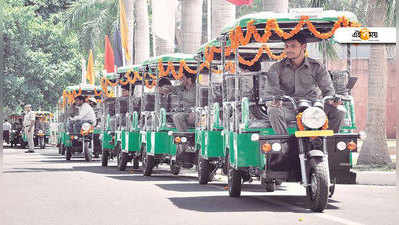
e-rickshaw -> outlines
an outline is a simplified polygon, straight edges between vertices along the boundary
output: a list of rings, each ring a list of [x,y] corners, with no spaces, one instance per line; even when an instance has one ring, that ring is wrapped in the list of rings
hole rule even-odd
[[[175,93],[167,94],[159,92],[161,83],[161,79],[169,80],[172,86],[177,86],[178,82],[182,77],[184,73],[196,74],[197,61],[193,57],[193,55],[175,53],[175,54],[164,55],[152,58],[142,64],[147,68],[143,76],[144,83],[149,90],[143,90],[143,94],[141,108],[141,120],[143,124],[142,128],[143,160],[144,176],[151,176],[154,167],[163,163],[169,164],[172,175],[179,175],[181,168],[191,168],[197,164],[197,158],[198,150],[193,146],[182,144],[186,142],[194,142],[192,134],[187,138],[181,138],[176,136],[173,138],[174,132],[177,132],[176,126],[173,122],[173,116],[175,113],[188,112],[194,112],[194,106],[183,105],[181,101],[183,96]],[[194,127],[188,129],[189,133],[194,134]],[[179,148],[176,147],[175,143],[179,143]]]
[[[139,122],[139,117],[141,110],[141,100],[142,82],[138,78],[140,74],[141,65],[132,65],[134,66],[129,66],[118,68],[118,74],[120,74],[120,85],[122,89],[122,94],[121,101],[125,102],[127,109],[120,112],[122,120],[121,135],[121,150],[118,157],[119,161],[118,167],[121,171],[125,170],[128,162],[133,162],[133,169],[138,169],[141,158],[141,138]]]
[[[19,114],[13,114],[9,116],[9,119],[12,126],[12,130],[10,132],[10,141],[11,147],[15,147],[19,144],[23,149],[25,147],[27,143],[23,140],[24,131],[23,128],[23,122],[24,116]]]
[[[103,113],[103,118],[101,139],[102,151],[102,166],[107,167],[110,159],[117,158],[117,160],[121,148],[120,146],[121,144],[119,127],[120,117],[120,103],[118,98],[120,90],[118,85],[119,81],[119,75],[115,73],[109,73],[104,75],[103,79],[101,80],[101,84],[103,91],[102,99]]]
[[[137,65],[118,68],[118,74],[108,74],[102,79],[104,93],[107,93],[104,103],[105,121],[106,121],[103,134],[103,150],[102,165],[107,166],[109,158],[117,157],[117,162],[118,168],[122,171],[126,169],[127,163],[133,160],[133,168],[138,170],[141,153],[141,137],[139,124],[139,120],[141,100],[141,81],[136,79],[138,78],[140,66]],[[112,97],[107,87],[112,87],[112,85],[114,89]]]
[[[240,72],[238,66],[240,62],[250,66],[265,53],[272,59],[282,59],[285,54],[275,55],[265,43],[279,42],[292,36],[300,31],[305,34],[309,42],[321,42],[325,46],[325,39],[329,39],[336,29],[341,26],[352,26],[357,25],[346,18],[355,19],[353,13],[345,12],[326,11],[308,16],[294,14],[279,14],[264,12],[245,16],[237,20],[233,25],[224,29],[221,36],[221,50],[234,52],[236,69],[234,74],[225,73],[222,78],[228,93],[231,88],[227,83],[229,76],[234,80],[232,101],[224,96],[223,125],[223,132],[229,165],[228,182],[229,194],[232,198],[240,196],[242,183],[258,179],[267,191],[271,192],[282,182],[299,182],[305,187],[310,208],[314,211],[321,212],[326,208],[329,194],[333,195],[335,179],[338,171],[343,175],[351,176],[346,168],[350,168],[350,153],[357,150],[358,133],[335,133],[328,129],[327,117],[323,109],[325,101],[339,98],[347,103],[347,112],[353,111],[353,99],[350,95],[346,96],[327,96],[322,99],[297,99],[287,96],[263,96],[258,93],[259,99],[246,97],[242,92],[241,85],[243,76],[259,77],[259,84],[254,83],[260,90],[262,81],[267,82],[268,73],[256,72]],[[288,127],[288,135],[277,135],[271,127],[267,125],[251,128],[250,108],[255,105],[263,117],[264,122],[269,122],[265,102],[281,100],[292,106],[297,112],[296,120],[290,121]],[[251,45],[258,46],[258,52],[248,59],[241,56],[244,49]],[[346,88],[349,89],[353,87],[355,79],[350,79]],[[269,63],[263,63],[262,71],[268,71]],[[227,40],[231,42],[230,47],[225,47]],[[340,171],[340,167],[345,167],[345,172]],[[288,150],[282,151],[286,145]],[[354,125],[353,119],[350,126]],[[324,60],[326,55],[324,50]]]
[[[46,111],[36,111],[34,112],[35,116],[35,121],[34,142],[34,146],[38,146],[42,149],[44,149],[47,143],[48,144],[49,143],[50,131],[50,122],[53,118],[54,117],[53,113]]]
[[[58,131],[61,132],[60,138],[61,142],[60,144],[61,152],[65,150],[66,160],[71,160],[72,156],[83,154],[86,161],[91,161],[93,157],[98,157],[101,152],[98,130],[97,132],[94,131],[99,129],[99,111],[95,110],[97,118],[96,124],[92,124],[87,122],[81,123],[80,130],[76,130],[78,126],[73,124],[77,122],[71,120],[72,117],[78,114],[78,110],[76,106],[74,106],[74,98],[78,96],[82,96],[86,97],[86,101],[90,98],[94,98],[98,101],[101,97],[101,88],[98,86],[87,84],[81,84],[74,86],[68,86],[63,93],[63,106],[65,110],[65,114],[62,118],[63,128],[65,129]],[[92,106],[95,109],[98,107]]]

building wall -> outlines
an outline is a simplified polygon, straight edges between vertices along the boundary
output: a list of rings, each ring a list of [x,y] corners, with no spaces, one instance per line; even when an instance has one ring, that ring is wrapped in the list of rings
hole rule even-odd
[[[352,94],[355,99],[356,121],[357,126],[359,130],[365,130],[367,118],[367,108],[368,86],[368,58],[363,58],[365,59],[359,58],[361,59],[352,59],[352,76],[358,77],[358,81],[353,89]],[[399,79],[396,75],[394,60],[388,59],[388,70],[386,109],[386,132],[387,138],[394,138],[397,136],[396,131],[397,118],[399,107]],[[330,70],[341,70],[346,69],[346,60],[337,60],[329,63],[328,68]]]

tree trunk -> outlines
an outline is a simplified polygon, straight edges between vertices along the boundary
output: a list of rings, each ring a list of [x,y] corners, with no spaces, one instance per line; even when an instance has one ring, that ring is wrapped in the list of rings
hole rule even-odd
[[[236,8],[233,4],[228,2],[225,0],[212,0],[212,28],[211,26],[212,32],[211,31],[212,35],[211,34],[212,39],[215,39],[220,33],[225,25],[235,20],[235,14]]]
[[[147,0],[136,0],[134,10],[135,14],[135,18],[136,24],[135,22],[134,43],[134,64],[138,64],[142,62],[150,57],[150,43],[149,28],[148,5]]]
[[[368,66],[369,73],[368,84],[368,97],[367,120],[366,127],[367,137],[363,144],[362,148],[360,152],[357,164],[362,165],[386,165],[391,163],[391,162],[386,141],[386,131],[385,127],[386,111],[387,73],[387,68],[386,49],[384,44],[372,44],[370,47],[370,54]],[[369,0],[369,19],[368,23],[370,27],[384,26],[384,22],[386,13],[386,5],[385,0]]]
[[[155,50],[155,54],[156,56],[175,52],[174,51],[175,45],[175,17],[177,4],[177,0],[160,1],[156,1],[152,0],[152,28],[153,38]]]
[[[271,11],[277,13],[287,13],[288,11],[288,0],[264,0],[263,3],[263,9],[266,11]]]
[[[134,13],[133,9],[134,3],[135,0],[123,0],[123,2],[125,6],[126,15],[126,19],[128,24],[128,50],[130,54],[132,57],[133,49],[133,39],[134,21]],[[130,65],[133,64],[133,60],[131,56],[131,62],[126,62],[126,65]]]
[[[202,31],[202,10],[203,0],[182,0],[182,23],[183,45],[183,53],[194,53],[197,48],[201,45]]]

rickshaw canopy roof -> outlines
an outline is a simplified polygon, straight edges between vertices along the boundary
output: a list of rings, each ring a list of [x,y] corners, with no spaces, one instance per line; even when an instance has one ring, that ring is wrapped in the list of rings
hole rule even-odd
[[[153,57],[145,61],[144,61],[143,65],[157,64],[160,61],[165,63],[170,62],[179,62],[183,60],[188,63],[190,62],[195,63],[196,61],[193,54],[175,53],[173,54],[167,54],[159,56]]]
[[[139,64],[135,65],[132,65],[120,67],[117,69],[117,73],[125,73],[129,71],[137,71],[137,73],[140,69],[141,67],[142,69],[143,65]]]
[[[64,89],[67,91],[79,91],[80,88],[83,91],[88,91],[101,90],[101,87],[99,86],[94,85],[90,84],[79,84],[81,85],[68,86]]]
[[[112,80],[119,79],[120,77],[120,75],[116,73],[106,73],[104,76],[105,79]]]
[[[300,16],[306,16],[306,14],[310,14],[310,22],[331,24],[333,27],[333,23],[339,20],[339,18],[344,16],[348,19],[352,21],[357,22],[357,17],[352,12],[344,11],[326,10],[328,11],[322,11],[315,14],[314,12],[307,13],[305,12],[292,13],[294,12],[286,13],[274,13],[269,11],[250,14],[241,17],[231,23],[227,25],[223,28],[221,34],[226,33],[232,30],[237,26],[246,27],[248,22],[252,20],[254,21],[254,25],[262,24],[266,24],[269,19],[276,19],[279,24],[282,23],[286,24],[289,28],[294,28],[300,20]]]

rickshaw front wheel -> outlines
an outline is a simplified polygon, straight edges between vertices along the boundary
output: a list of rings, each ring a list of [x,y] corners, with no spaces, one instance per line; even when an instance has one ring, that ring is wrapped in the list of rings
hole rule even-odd
[[[315,212],[321,212],[327,207],[329,191],[328,183],[327,168],[328,170],[326,163],[320,158],[312,157],[309,162],[310,168],[309,184],[306,189],[308,201],[309,201],[310,209]]]
[[[109,152],[107,150],[103,150],[101,160],[102,158],[102,165],[103,167],[107,167],[108,165]]]
[[[206,184],[208,183],[209,173],[209,161],[199,156],[198,159],[199,159],[198,162],[199,167],[198,172],[199,184]]]
[[[173,160],[171,166],[170,164],[171,173],[174,175],[178,175],[180,173],[181,167],[174,161]]]
[[[67,147],[66,150],[65,154],[66,156],[66,160],[69,160],[67,161],[71,160],[72,154],[70,147]]]
[[[143,175],[146,176],[151,176],[153,168],[155,164],[155,161],[154,156],[148,155],[145,150],[144,153],[144,158],[143,156],[144,160],[143,161],[144,171]]]
[[[232,197],[240,197],[241,191],[241,180],[242,180],[241,176],[240,171],[230,167],[228,175],[228,180],[229,196]]]
[[[118,167],[120,171],[124,171],[126,170],[127,162],[128,154],[125,152],[119,152],[118,158],[119,157],[120,157],[119,160],[119,162]]]
[[[133,160],[133,169],[139,169],[139,159],[136,157],[134,157]]]

